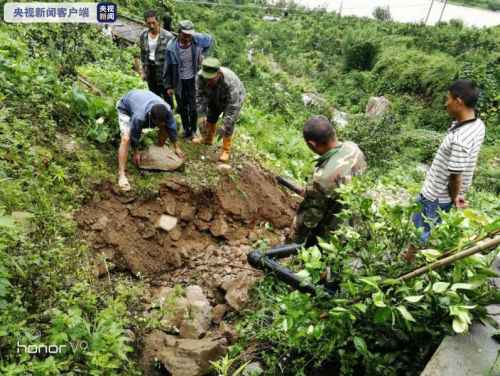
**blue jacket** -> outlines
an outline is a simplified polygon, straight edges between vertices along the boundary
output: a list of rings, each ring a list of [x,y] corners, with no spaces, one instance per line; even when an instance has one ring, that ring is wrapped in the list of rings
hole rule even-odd
[[[164,72],[164,81],[166,84],[166,89],[174,89],[177,95],[181,96],[180,73],[180,59],[177,47],[178,38],[174,38],[169,41],[167,45]],[[192,40],[192,50],[195,76],[196,78],[202,58],[208,55],[214,43],[213,37],[208,34],[200,33],[194,33]]]
[[[150,112],[154,104],[162,104],[166,106],[168,110],[167,114],[166,123],[169,138],[172,142],[176,142],[177,138],[177,129],[174,116],[170,107],[162,98],[147,90],[134,89],[130,91],[119,100],[117,107],[118,111],[127,115],[130,117],[131,131],[131,140],[133,145],[136,147],[140,139],[143,128],[150,128],[155,127],[150,118]]]

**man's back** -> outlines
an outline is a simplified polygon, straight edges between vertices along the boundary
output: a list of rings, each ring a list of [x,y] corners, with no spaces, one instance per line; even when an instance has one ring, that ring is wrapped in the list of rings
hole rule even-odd
[[[364,173],[367,167],[365,156],[356,144],[347,140],[331,151],[331,155],[323,161],[319,158],[318,163],[313,176],[313,183],[314,187],[330,196],[336,188],[343,184],[349,183],[353,177]]]

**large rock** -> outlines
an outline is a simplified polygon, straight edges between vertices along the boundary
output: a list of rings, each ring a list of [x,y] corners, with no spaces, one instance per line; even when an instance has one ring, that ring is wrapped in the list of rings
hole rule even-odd
[[[186,288],[186,297],[188,304],[188,315],[184,319],[180,327],[180,333],[181,337],[186,338],[198,339],[206,333],[211,323],[211,307],[208,300],[199,286],[190,286]]]
[[[144,169],[151,170],[172,171],[176,170],[182,166],[184,162],[184,160],[178,157],[173,151],[166,147],[160,147],[155,145],[151,145],[146,151],[141,152],[141,158],[139,168]]]
[[[161,308],[165,315],[160,320],[160,324],[161,328],[169,331],[172,330],[179,330],[186,317],[188,316],[189,310],[189,305],[188,300],[173,289],[169,287],[161,287],[154,295],[152,301],[152,306],[155,307]]]
[[[332,118],[331,120],[334,124],[337,129],[341,129],[345,128],[348,124],[349,115],[346,113],[336,109],[333,109],[332,114]]]
[[[159,362],[172,376],[200,376],[209,374],[211,370],[210,361],[215,361],[226,353],[226,349],[227,341],[223,338],[215,338],[207,337],[203,339],[180,339],[174,336],[168,335],[158,330],[155,330],[145,337],[141,361],[145,376],[157,375],[156,371]]]
[[[249,300],[249,296],[248,292],[255,282],[255,278],[244,276],[240,278],[235,278],[224,282],[221,287],[226,291],[225,298],[230,307],[237,311],[241,311],[248,302]]]
[[[368,102],[366,108],[366,115],[370,118],[377,118],[383,116],[389,109],[392,103],[388,99],[383,96],[379,97],[371,97]]]

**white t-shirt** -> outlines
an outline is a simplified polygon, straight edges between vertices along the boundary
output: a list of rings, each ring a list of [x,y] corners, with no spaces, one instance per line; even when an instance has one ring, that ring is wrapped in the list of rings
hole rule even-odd
[[[155,52],[158,44],[158,40],[159,34],[156,35],[156,37],[152,37],[148,32],[148,38],[149,56],[149,60],[154,61],[155,61]]]

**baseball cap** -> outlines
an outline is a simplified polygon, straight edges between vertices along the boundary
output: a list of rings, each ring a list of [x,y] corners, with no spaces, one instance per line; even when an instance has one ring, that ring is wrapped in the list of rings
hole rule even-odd
[[[216,76],[218,71],[221,66],[221,64],[219,60],[213,57],[209,57],[205,59],[204,59],[202,63],[202,68],[199,72],[198,74],[202,77],[206,79],[210,79],[215,77]]]
[[[183,20],[179,22],[179,28],[180,32],[187,34],[192,35],[195,33],[194,26],[194,24],[189,20]]]

